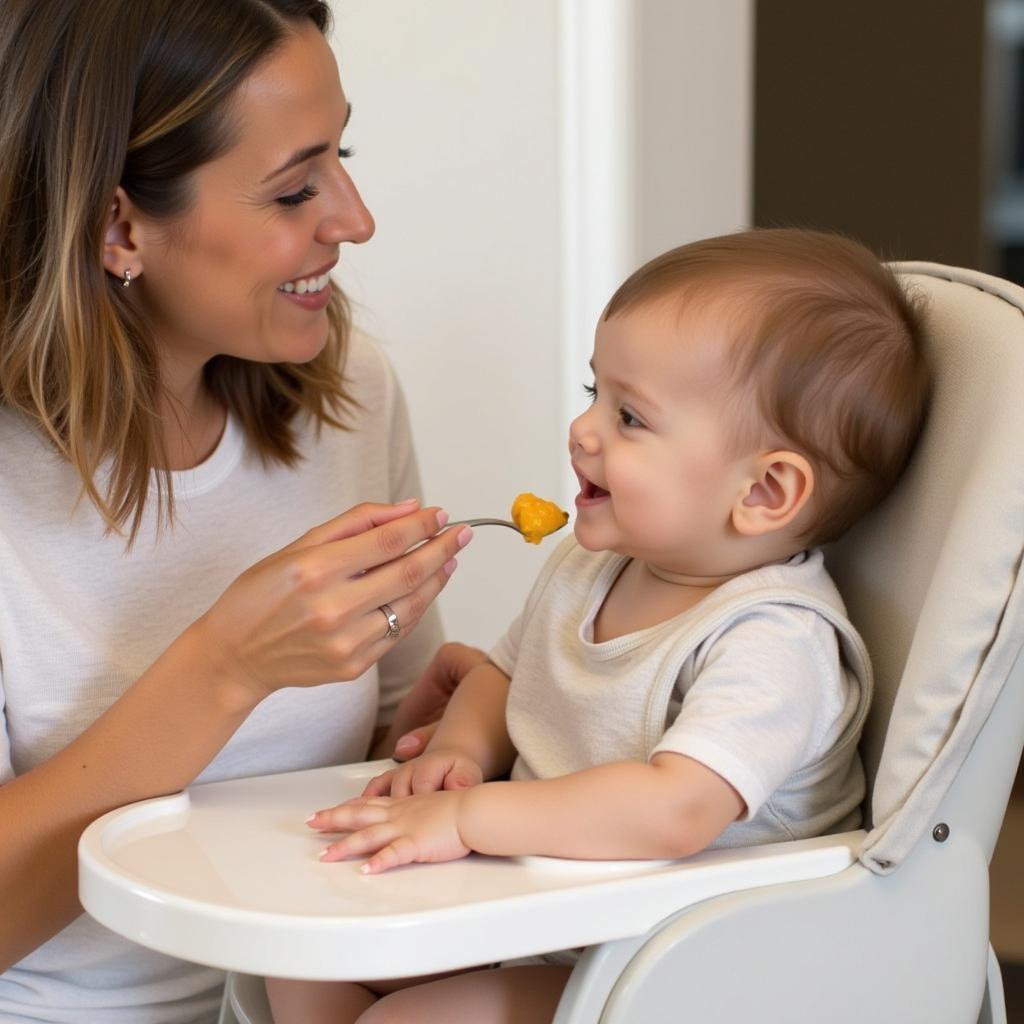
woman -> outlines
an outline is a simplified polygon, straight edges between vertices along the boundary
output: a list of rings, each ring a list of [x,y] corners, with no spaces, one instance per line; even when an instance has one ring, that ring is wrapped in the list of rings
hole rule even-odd
[[[195,1021],[216,1018],[219,973],[142,950],[79,915],[75,845],[83,826],[110,808],[202,781],[339,763],[390,750],[396,736],[422,721],[480,653],[450,645],[430,664],[440,634],[430,604],[447,581],[470,531],[444,530],[445,514],[411,501],[419,486],[402,399],[380,353],[350,329],[344,300],[327,280],[343,243],[369,240],[374,223],[340,160],[350,110],[324,33],[329,16],[325,0],[4,0],[0,10],[0,777],[0,971],[0,1020]]]

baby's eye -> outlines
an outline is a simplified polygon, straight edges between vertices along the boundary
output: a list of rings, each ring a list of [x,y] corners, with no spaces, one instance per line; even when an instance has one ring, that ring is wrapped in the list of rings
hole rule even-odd
[[[597,389],[595,385],[583,383],[583,390],[591,402],[595,401],[597,394]]]
[[[287,207],[296,207],[314,198],[319,195],[319,191],[314,187],[310,185],[305,185],[299,192],[292,194],[278,197],[276,201],[280,204]]]
[[[619,413],[620,421],[623,426],[630,428],[638,428],[645,425],[626,408],[620,408]]]
[[[355,147],[350,146],[348,147],[339,147],[337,155],[339,159],[346,159],[355,155]]]

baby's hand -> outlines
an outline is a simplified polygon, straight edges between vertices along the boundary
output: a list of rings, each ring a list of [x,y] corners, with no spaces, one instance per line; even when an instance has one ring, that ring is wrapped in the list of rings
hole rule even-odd
[[[350,833],[329,846],[321,855],[321,861],[329,862],[363,854],[374,854],[361,868],[362,873],[378,873],[400,865],[416,862],[440,862],[462,858],[471,851],[462,841],[457,825],[460,805],[466,793],[454,791],[429,793],[401,798],[356,798],[330,809],[319,811],[309,819],[308,824],[319,831]]]
[[[457,751],[439,749],[430,751],[376,777],[369,782],[362,793],[363,797],[391,796],[400,797],[443,790],[456,790],[469,788],[483,782],[481,767],[473,760]]]

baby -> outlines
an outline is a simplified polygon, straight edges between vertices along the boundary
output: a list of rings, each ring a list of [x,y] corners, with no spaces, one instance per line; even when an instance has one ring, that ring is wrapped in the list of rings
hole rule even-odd
[[[445,861],[476,851],[499,855],[538,854],[574,858],[679,858],[712,848],[783,841],[857,828],[865,789],[857,745],[870,697],[870,670],[863,646],[825,569],[820,545],[838,537],[886,495],[904,468],[922,426],[929,390],[918,312],[891,272],[860,244],[829,234],[789,229],[752,231],[693,243],[659,256],[632,275],[611,298],[595,333],[590,407],[569,428],[569,452],[580,486],[574,531],[549,558],[519,617],[483,664],[463,679],[424,755],[371,781],[362,797],[313,815],[312,828],[346,834],[326,848],[324,860],[370,855],[362,870],[371,874],[414,861]],[[391,984],[267,982],[277,1021],[458,1022],[551,1021],[576,954],[564,952],[513,964]]]

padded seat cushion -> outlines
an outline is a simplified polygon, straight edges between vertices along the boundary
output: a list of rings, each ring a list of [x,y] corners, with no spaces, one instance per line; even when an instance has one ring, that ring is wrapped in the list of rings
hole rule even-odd
[[[893,871],[936,822],[934,815],[986,719],[1024,643],[1020,572],[1024,533],[1024,289],[977,272],[924,263],[895,264],[907,286],[926,300],[926,336],[934,390],[928,424],[908,471],[888,500],[827,551],[827,560],[872,656],[876,679],[875,700],[862,744],[869,780],[871,822],[860,860],[877,874]]]

